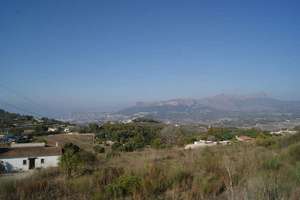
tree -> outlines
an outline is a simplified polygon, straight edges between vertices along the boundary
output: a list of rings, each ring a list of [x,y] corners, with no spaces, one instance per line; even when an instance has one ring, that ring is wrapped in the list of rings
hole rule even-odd
[[[90,123],[88,126],[88,128],[89,132],[93,133],[97,133],[99,128],[98,124],[94,123]]]
[[[0,174],[3,174],[5,171],[5,167],[3,162],[1,160],[0,165]]]
[[[163,146],[160,138],[157,138],[153,140],[151,144],[151,147],[157,149],[159,149]]]
[[[34,128],[35,134],[36,135],[43,135],[47,133],[48,128],[46,126],[42,125],[39,125]]]
[[[59,162],[60,167],[65,173],[67,177],[68,178],[72,177],[73,173],[78,169],[81,163],[80,153],[79,155],[80,148],[77,146],[71,143],[67,143],[69,144],[65,144],[63,148],[63,154],[60,160],[60,164]]]

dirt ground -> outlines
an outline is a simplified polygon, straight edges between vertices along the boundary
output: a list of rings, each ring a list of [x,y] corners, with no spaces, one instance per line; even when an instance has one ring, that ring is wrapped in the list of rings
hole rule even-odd
[[[78,146],[83,149],[87,150],[88,151],[92,151],[93,149],[95,135],[93,134],[59,134],[55,135],[51,135],[44,137],[43,137],[46,141],[48,146],[55,146],[57,141],[59,146],[62,146],[67,143],[72,143]]]

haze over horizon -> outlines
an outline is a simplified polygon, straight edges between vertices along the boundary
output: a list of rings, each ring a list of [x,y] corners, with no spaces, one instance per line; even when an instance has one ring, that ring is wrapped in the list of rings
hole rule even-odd
[[[246,95],[261,92],[265,92],[276,98],[291,100],[300,100],[299,84],[300,65],[300,24],[299,1],[267,1],[263,4],[259,1],[244,2],[234,1],[219,2],[205,1],[151,1],[76,1],[59,1],[14,0],[0,2],[0,107],[12,110],[20,108],[47,115],[77,111],[107,111],[116,110],[140,101],[153,101],[180,98],[199,98],[216,95],[221,93]]]

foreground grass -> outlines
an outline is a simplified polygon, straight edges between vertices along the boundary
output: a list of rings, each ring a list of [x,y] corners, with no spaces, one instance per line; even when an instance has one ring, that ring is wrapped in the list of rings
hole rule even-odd
[[[0,199],[75,199],[79,200],[90,199],[100,200],[105,199],[131,199],[135,200],[150,199],[156,200],[161,199],[179,200],[200,199],[227,199],[234,200],[247,199],[251,200],[300,199],[300,134],[291,137],[281,138],[270,138],[258,141],[257,144],[235,144],[228,146],[213,147],[190,151],[185,151],[176,148],[159,150],[147,149],[142,151],[127,153],[118,153],[107,155],[99,155],[97,160],[89,170],[70,179],[66,179],[64,175],[57,169],[51,169],[37,172],[31,177],[19,180],[1,182],[0,189]]]

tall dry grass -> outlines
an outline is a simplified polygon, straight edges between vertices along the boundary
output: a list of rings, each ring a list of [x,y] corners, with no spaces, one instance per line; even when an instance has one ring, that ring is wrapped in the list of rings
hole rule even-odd
[[[288,139],[279,139],[270,146],[268,141],[257,144],[235,144],[228,146],[220,146],[189,151],[185,151],[177,148],[156,150],[152,149],[128,153],[120,153],[116,156],[98,155],[98,161],[92,166],[93,171],[71,179],[65,179],[59,170],[52,169],[39,172],[28,178],[0,183],[0,199],[41,199],[45,200],[60,199],[75,199],[83,200],[87,199],[104,200],[124,199],[143,200],[155,200],[159,199],[174,200],[253,200],[300,199],[300,141]]]

